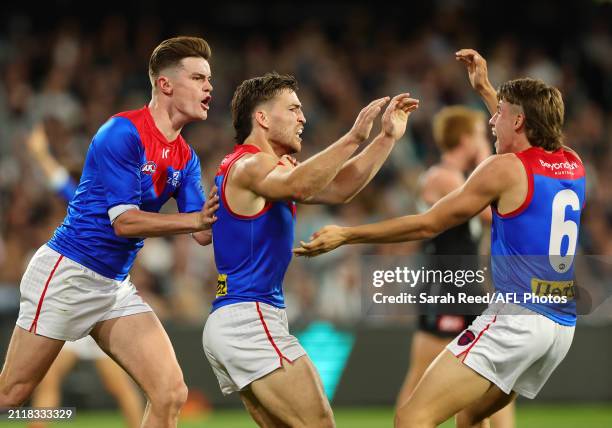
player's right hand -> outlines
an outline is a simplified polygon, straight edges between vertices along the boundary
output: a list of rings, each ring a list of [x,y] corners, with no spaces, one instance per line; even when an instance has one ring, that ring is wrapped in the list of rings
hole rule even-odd
[[[477,91],[481,91],[491,86],[488,79],[488,72],[486,60],[475,50],[471,49],[461,49],[455,53],[457,60],[463,62],[467,69],[469,80],[472,87]]]
[[[378,116],[384,104],[386,104],[389,100],[389,96],[380,98],[373,101],[361,110],[353,126],[348,133],[360,143],[361,143],[367,140],[371,131],[374,119]]]
[[[211,228],[213,223],[217,220],[215,213],[219,207],[219,198],[217,192],[217,187],[213,186],[203,207],[200,213],[200,230],[207,230]]]

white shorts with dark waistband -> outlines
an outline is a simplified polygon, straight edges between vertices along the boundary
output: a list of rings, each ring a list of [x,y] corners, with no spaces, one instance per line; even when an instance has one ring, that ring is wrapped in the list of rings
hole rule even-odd
[[[507,394],[514,391],[528,398],[535,398],[552,373],[565,357],[571,345],[575,327],[561,325],[544,316],[519,305],[507,303],[492,305],[446,347],[451,352],[466,365],[493,383]]]
[[[122,281],[113,280],[98,274],[44,245],[35,253],[22,278],[20,288],[21,296],[17,326],[36,334],[55,339],[73,341],[87,336],[96,324],[101,321],[151,311],[150,306],[142,300],[133,284],[129,281],[129,277]]]
[[[222,392],[226,395],[241,390],[254,381],[281,367],[283,360],[292,362],[306,353],[295,337],[289,333],[286,311],[261,302],[245,302],[227,305],[219,308],[209,315],[204,328],[203,337],[203,345],[206,356],[209,361],[218,380]]]

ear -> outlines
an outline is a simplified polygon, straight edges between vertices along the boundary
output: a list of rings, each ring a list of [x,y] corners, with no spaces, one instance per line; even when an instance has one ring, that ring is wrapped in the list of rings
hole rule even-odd
[[[257,110],[254,114],[255,121],[259,124],[262,128],[267,129],[269,128],[269,120],[268,116],[266,112],[262,110]]]
[[[157,88],[158,86],[160,92],[166,95],[172,95],[173,90],[172,83],[171,83],[169,78],[165,76],[161,75],[157,78]]]
[[[514,124],[514,127],[515,131],[519,131],[520,129],[524,127],[525,123],[525,117],[524,113],[518,113],[516,116]]]

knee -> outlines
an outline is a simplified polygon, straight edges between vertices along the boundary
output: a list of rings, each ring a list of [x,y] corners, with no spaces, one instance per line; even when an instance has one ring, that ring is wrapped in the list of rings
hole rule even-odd
[[[157,385],[154,393],[148,395],[152,406],[164,409],[172,413],[178,413],[187,400],[188,393],[188,389],[181,375],[168,382],[164,382],[163,385]]]
[[[319,414],[318,419],[314,423],[307,425],[310,427],[335,428],[335,424],[333,414],[331,408],[327,408]]]
[[[404,406],[396,411],[394,421],[394,428],[424,428],[433,427],[436,425],[427,420],[427,418],[422,413],[417,410],[413,411],[406,406]]]
[[[10,385],[2,385],[1,390],[1,394],[2,396],[0,406],[5,407],[14,407],[21,406],[31,395],[36,386],[33,382],[23,382]]]

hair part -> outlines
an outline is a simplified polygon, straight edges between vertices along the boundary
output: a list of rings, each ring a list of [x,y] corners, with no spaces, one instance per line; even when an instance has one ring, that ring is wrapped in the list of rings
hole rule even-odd
[[[450,151],[459,145],[462,136],[474,134],[477,123],[486,119],[485,114],[481,111],[462,106],[452,106],[444,108],[433,117],[433,135],[435,143],[442,152]]]
[[[152,86],[155,87],[155,82],[162,70],[179,65],[182,59],[190,57],[201,57],[208,61],[211,56],[211,49],[208,43],[203,39],[198,37],[184,36],[179,36],[162,41],[154,50],[149,61],[149,75]]]
[[[284,90],[289,90],[297,92],[298,86],[295,77],[288,75],[283,75],[273,72],[264,75],[243,81],[236,90],[231,101],[231,107],[233,124],[235,131],[235,139],[238,144],[243,144],[246,139],[251,133],[253,128],[252,117],[255,110],[258,106],[272,99]]]
[[[564,103],[560,91],[556,88],[546,84],[543,81],[529,78],[523,78],[505,82],[499,89],[497,95],[499,101],[504,101],[521,107],[525,117],[525,132],[530,144],[549,151],[553,151],[561,148],[563,143]]]

